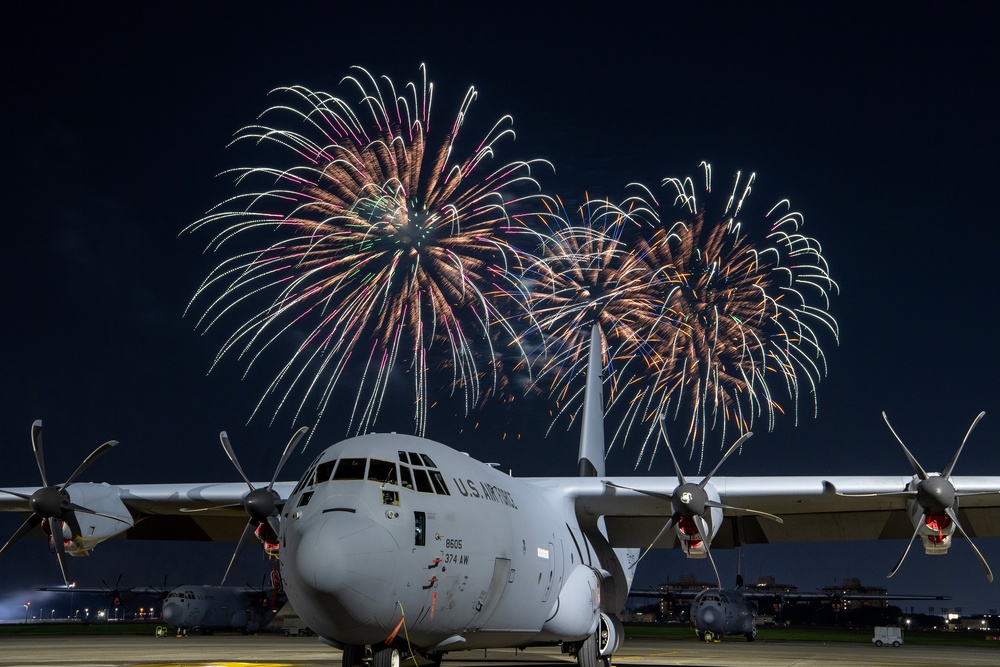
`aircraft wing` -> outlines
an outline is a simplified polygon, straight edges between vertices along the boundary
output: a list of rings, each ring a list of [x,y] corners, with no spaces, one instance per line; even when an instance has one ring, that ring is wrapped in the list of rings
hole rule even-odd
[[[66,586],[55,586],[51,587],[38,587],[34,590],[46,592],[65,593],[76,593],[111,596],[115,594],[127,595],[132,597],[147,596],[156,596],[163,597],[167,592],[163,588],[149,587],[129,587],[118,589],[94,587]]]
[[[826,593],[818,591],[814,592],[768,592],[754,590],[752,587],[735,591],[747,599],[756,600],[772,600],[779,597],[782,602],[806,602],[813,601],[824,602],[854,600],[869,600],[882,601],[905,600],[942,601],[951,600],[951,596],[936,595],[884,594],[860,593]],[[670,599],[681,600],[692,599],[701,593],[703,589],[657,590],[629,590],[629,596],[653,599]]]
[[[71,497],[99,493],[98,509],[111,500],[122,503],[132,517],[134,525],[121,534],[127,539],[152,539],[206,541],[238,541],[247,523],[247,515],[242,506],[242,501],[248,490],[246,483],[206,483],[118,485],[82,483],[70,485],[67,489]],[[0,492],[0,511],[31,512],[27,499],[37,487],[9,489],[15,493]],[[273,489],[283,498],[287,498],[294,487],[295,482],[277,482]]]
[[[711,482],[723,504],[775,514],[783,519],[781,523],[743,512],[724,510],[725,521],[712,541],[712,548],[730,548],[740,544],[816,541],[837,541],[911,538],[913,526],[906,513],[906,497],[878,495],[903,491],[912,480],[910,476],[854,476],[832,477],[787,476],[783,477],[713,477]],[[675,477],[605,477],[600,478],[552,479],[531,480],[540,486],[561,491],[573,501],[580,517],[603,517],[611,547],[648,547],[673,511],[669,498],[679,483]],[[970,537],[1000,536],[1000,476],[955,476],[950,478],[958,493],[977,493],[982,495],[961,497],[956,504],[959,518]],[[669,531],[653,546],[664,548],[677,547],[675,531]],[[700,478],[688,478],[688,482],[698,482]]]

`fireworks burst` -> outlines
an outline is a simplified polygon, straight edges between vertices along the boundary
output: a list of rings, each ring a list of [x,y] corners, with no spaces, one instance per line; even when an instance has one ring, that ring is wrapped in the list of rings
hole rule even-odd
[[[611,395],[615,396],[616,380],[623,372],[614,362],[619,361],[627,366],[639,362],[651,351],[646,338],[663,311],[656,301],[659,289],[672,280],[669,274],[647,262],[643,253],[634,253],[622,238],[633,224],[643,224],[643,216],[653,212],[630,205],[629,201],[617,206],[607,201],[589,200],[580,209],[580,224],[570,224],[564,209],[543,221],[549,229],[543,234],[536,254],[521,257],[526,288],[526,309],[532,317],[528,331],[542,334],[544,352],[538,355],[537,383],[556,399],[559,412],[572,415],[578,409],[582,388],[571,381],[585,369],[590,326],[596,324],[602,336],[602,346],[607,352],[604,375],[611,381]]]
[[[729,427],[742,434],[762,419],[773,429],[776,414],[785,411],[771,383],[783,386],[797,421],[801,396],[810,395],[816,414],[816,384],[827,369],[817,329],[838,335],[837,323],[829,313],[829,295],[837,291],[817,241],[800,233],[803,217],[782,200],[765,215],[766,230],[755,245],[739,216],[755,179],[738,176],[718,221],[706,224],[707,212],[697,199],[693,179],[665,179],[664,186],[673,192],[683,219],[668,225],[660,221],[666,216],[650,191],[629,200],[629,214],[621,207],[605,206],[589,221],[584,207],[584,224],[555,232],[534,265],[534,315],[550,336],[548,359],[538,377],[551,379],[553,393],[563,399],[584,361],[586,324],[595,323],[600,327],[608,356],[606,371],[610,384],[608,412],[620,415],[612,445],[641,441],[637,465],[647,456],[652,464],[658,438],[656,418],[661,411],[684,425],[686,441],[701,462],[711,432],[719,432],[724,443]],[[571,393],[560,414],[573,414],[579,407],[579,396]],[[711,168],[704,163],[705,194],[711,193]]]
[[[510,116],[501,118],[463,161],[456,160],[460,130],[477,93],[470,87],[448,131],[433,144],[430,117],[433,88],[422,66],[423,84],[409,83],[399,95],[391,81],[358,68],[343,81],[358,91],[359,103],[297,86],[275,90],[289,101],[267,108],[258,124],[243,128],[233,141],[277,146],[291,156],[290,166],[245,168],[233,171],[240,192],[185,230],[222,226],[209,245],[211,251],[238,249],[211,272],[191,301],[209,300],[197,325],[206,332],[227,318],[240,321],[217,354],[213,367],[229,353],[247,361],[247,373],[270,348],[281,347],[286,360],[254,410],[255,415],[270,395],[280,396],[275,417],[286,403],[297,402],[294,418],[297,422],[311,399],[316,404],[316,424],[330,405],[334,390],[347,374],[356,390],[347,432],[364,432],[376,421],[393,375],[410,374],[416,434],[426,431],[428,370],[439,359],[451,370],[451,385],[462,394],[467,408],[479,401],[483,374],[471,341],[490,346],[489,328],[506,324],[495,303],[483,294],[492,289],[506,290],[511,240],[520,228],[519,217],[531,214],[530,207],[542,198],[530,173],[533,162],[513,162],[486,173],[486,164],[501,141],[513,138]],[[248,189],[250,181],[266,183],[266,189]]]

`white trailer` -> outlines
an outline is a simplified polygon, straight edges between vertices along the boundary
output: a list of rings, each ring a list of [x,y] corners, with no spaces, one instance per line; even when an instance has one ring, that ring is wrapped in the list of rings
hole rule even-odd
[[[902,645],[903,641],[902,628],[894,626],[877,626],[872,640],[875,645],[880,647],[884,645],[889,645],[896,647]]]

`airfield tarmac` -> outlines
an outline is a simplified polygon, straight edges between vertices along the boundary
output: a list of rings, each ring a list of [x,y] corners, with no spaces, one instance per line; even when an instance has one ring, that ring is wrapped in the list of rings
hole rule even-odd
[[[232,635],[178,638],[119,636],[96,637],[78,636],[0,637],[0,665],[7,667],[23,666],[40,667],[219,667],[340,666],[341,653],[323,645],[316,639],[266,635],[245,637]],[[777,667],[836,667],[845,666],[914,667],[946,664],[957,667],[991,667],[1000,663],[1000,647],[966,648],[910,646],[895,648],[861,644],[809,642],[774,642],[760,641],[750,644],[736,639],[721,643],[703,644],[693,638],[689,641],[636,639],[628,641],[613,661],[616,666],[663,665]],[[497,649],[451,653],[445,659],[442,667],[521,667],[575,665],[574,661],[554,647],[520,651]]]

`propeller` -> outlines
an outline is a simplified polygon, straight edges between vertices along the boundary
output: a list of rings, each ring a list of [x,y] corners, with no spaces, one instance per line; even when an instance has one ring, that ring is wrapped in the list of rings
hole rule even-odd
[[[702,538],[706,553],[714,571],[719,588],[721,588],[721,580],[709,548],[710,534],[704,515],[711,509],[715,508],[764,517],[783,524],[781,517],[761,511],[731,506],[711,499],[705,489],[711,479],[730,455],[738,449],[752,436],[752,432],[745,433],[728,449],[713,470],[698,483],[691,483],[686,480],[670,445],[662,413],[659,417],[659,425],[667,450],[670,455],[674,465],[679,484],[669,495],[621,486],[607,481],[603,484],[616,488],[633,491],[662,500],[670,502],[673,510],[671,516],[649,546],[633,564],[632,569],[649,553],[653,546],[657,542],[672,528],[683,519],[692,520]]]
[[[884,410],[882,416],[888,427],[902,448],[914,471],[915,481],[905,491],[870,494],[855,494],[837,493],[843,496],[888,496],[903,497],[919,504],[923,511],[914,531],[902,555],[887,576],[892,577],[901,566],[921,528],[927,521],[929,516],[944,514],[953,522],[958,533],[967,540],[978,558],[986,574],[988,580],[992,582],[993,574],[986,560],[968,535],[959,520],[955,508],[955,502],[959,497],[991,494],[996,492],[971,492],[961,493],[956,490],[950,479],[956,463],[972,431],[984,416],[985,412],[980,412],[973,421],[960,445],[945,469],[939,474],[931,474],[927,473],[903,442],[891,425]]]
[[[220,440],[227,455],[249,488],[249,493],[244,497],[242,505],[249,518],[221,582],[224,585],[235,562],[252,535],[265,523],[272,532],[276,540],[280,527],[278,516],[283,501],[273,489],[276,480],[295,447],[308,431],[308,427],[301,427],[291,437],[276,467],[270,482],[266,487],[258,488],[254,487],[242,468],[231,445],[226,431],[220,432]]]
[[[8,490],[1,491],[28,501],[32,514],[15,532],[0,550],[0,557],[25,535],[40,524],[45,523],[51,536],[57,559],[65,584],[69,585],[64,559],[65,547],[63,537],[63,524],[67,525],[70,529],[72,541],[82,540],[80,524],[76,516],[77,512],[100,516],[122,522],[119,517],[92,510],[72,502],[67,489],[88,467],[109,450],[119,443],[114,440],[108,441],[98,447],[84,459],[70,477],[61,485],[49,485],[44,460],[42,433],[42,420],[34,420],[31,429],[31,440],[43,487],[28,495]]]
[[[119,574],[113,587],[111,586],[102,578],[102,583],[107,595],[111,600],[114,606],[120,606],[123,602],[123,596],[120,587],[120,582],[123,574]]]

